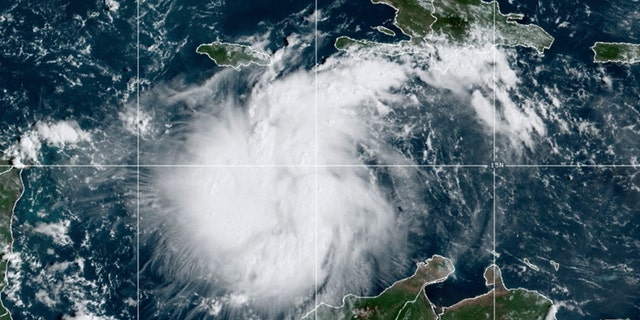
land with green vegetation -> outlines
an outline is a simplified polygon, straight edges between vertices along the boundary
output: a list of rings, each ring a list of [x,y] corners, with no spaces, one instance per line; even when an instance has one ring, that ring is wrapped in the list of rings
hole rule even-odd
[[[221,42],[215,42],[207,44],[202,44],[197,47],[196,52],[200,54],[206,55],[219,66],[224,67],[230,67],[236,70],[239,70],[243,67],[253,64],[264,66],[268,65],[270,63],[270,59],[268,55],[255,50],[248,46],[237,44]]]
[[[11,248],[13,240],[11,230],[11,223],[13,216],[13,212],[15,205],[22,193],[23,187],[19,169],[12,167],[9,162],[4,161],[0,161],[0,254],[3,256],[0,260],[0,272],[2,276],[0,278],[0,293],[6,288],[7,280],[6,274],[7,266],[7,255],[11,252]],[[1,300],[2,295],[0,294],[0,320],[7,320],[12,319],[10,313],[2,303]]]
[[[449,307],[437,307],[442,312],[436,313],[433,305],[425,294],[425,286],[445,281],[455,270],[450,259],[437,255],[423,263],[419,264],[414,275],[395,283],[376,297],[358,297],[350,294],[344,298],[342,307],[335,307],[322,304],[305,316],[302,320],[416,320],[468,320],[493,319],[495,309],[495,320],[531,320],[546,319],[548,315],[553,315],[555,310],[550,300],[536,292],[523,289],[509,290],[504,286],[499,267],[493,265],[486,269],[484,276],[487,286],[493,286],[492,290],[485,294],[464,300]]]
[[[355,39],[347,36],[341,36],[336,39],[334,46],[340,50],[347,52],[354,56],[358,56],[362,54],[366,55],[372,52],[380,52],[386,56],[400,56],[424,53],[424,50],[405,41],[401,41],[396,43],[380,43],[372,41]]]
[[[451,260],[444,257],[435,255],[430,259],[423,263],[418,264],[416,272],[411,277],[398,281],[375,297],[360,297],[352,295],[345,296],[342,307],[335,307],[324,304],[320,305],[304,317],[305,320],[320,319],[420,319],[428,320],[438,318],[425,294],[424,289],[427,285],[444,281],[454,270]]]
[[[605,42],[596,42],[591,48],[595,55],[594,62],[599,63],[605,63],[610,62],[631,64],[640,62],[640,44],[623,43]]]
[[[447,308],[439,315],[439,320],[477,320],[481,319],[510,320],[534,320],[545,319],[549,314],[554,312],[553,305],[551,301],[537,292],[520,288],[511,290],[507,289],[504,285],[500,270],[497,266],[491,265],[485,272],[484,276],[487,284],[495,287],[487,293],[474,298],[466,299]]]
[[[361,40],[354,39],[350,37],[346,36],[341,36],[336,39],[335,43],[335,47],[341,50],[347,50],[350,48],[376,48],[379,44],[373,41]]]
[[[374,4],[384,4],[393,7],[396,11],[394,24],[406,35],[410,36],[414,42],[418,42],[428,34],[431,32],[431,26],[435,21],[436,18],[432,15],[432,9],[422,5],[419,0],[370,0]]]
[[[527,47],[535,49],[540,55],[553,44],[554,38],[539,26],[532,24],[522,24],[517,22],[525,16],[518,14],[504,14],[500,12],[498,1],[486,2],[479,0],[435,0],[431,1],[411,0],[370,0],[375,4],[384,4],[392,7],[396,10],[395,19],[395,25],[406,35],[410,37],[409,42],[415,45],[422,45],[438,38],[445,38],[448,42],[464,45],[482,45],[486,43],[494,43],[498,45]],[[354,43],[340,42],[336,41],[335,45],[338,50],[352,49],[354,46],[346,47],[342,45],[350,45]]]

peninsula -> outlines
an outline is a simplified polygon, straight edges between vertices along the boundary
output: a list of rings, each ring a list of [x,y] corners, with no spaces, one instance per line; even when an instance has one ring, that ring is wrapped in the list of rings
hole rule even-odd
[[[419,263],[416,271],[411,277],[398,281],[375,297],[361,297],[350,295],[344,297],[342,305],[338,307],[321,304],[304,316],[302,320],[371,320],[375,319],[380,320],[463,320],[494,319],[494,314],[496,320],[524,320],[555,319],[555,307],[550,300],[537,292],[519,288],[511,290],[505,287],[500,270],[496,265],[489,266],[484,272],[485,284],[494,288],[486,293],[473,298],[463,300],[448,307],[434,306],[429,299],[424,290],[426,286],[444,281],[453,273],[455,269],[451,260],[441,256],[435,255],[424,263]],[[440,314],[435,312],[441,310]]]
[[[484,276],[487,285],[495,287],[487,293],[474,298],[466,299],[451,306],[445,308],[443,312],[439,315],[439,319],[444,320],[469,320],[473,319],[520,320],[555,319],[555,308],[550,300],[535,291],[520,288],[512,290],[507,289],[504,285],[500,270],[496,265],[492,265],[485,270]]]
[[[351,294],[343,298],[343,306],[337,307],[321,304],[315,309],[307,314],[303,319],[308,320],[315,319],[319,320],[340,319],[422,319],[427,320],[438,319],[423,289],[428,285],[444,281],[454,270],[451,260],[441,256],[435,255],[423,263],[419,263],[413,276],[396,282],[376,297],[359,297]]]

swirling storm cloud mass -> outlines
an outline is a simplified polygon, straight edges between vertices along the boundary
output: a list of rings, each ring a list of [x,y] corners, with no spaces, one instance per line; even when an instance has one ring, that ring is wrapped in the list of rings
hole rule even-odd
[[[215,315],[223,312],[260,313],[298,315],[315,300],[337,303],[343,294],[370,291],[377,275],[393,274],[398,267],[397,260],[407,253],[408,218],[396,209],[397,196],[385,189],[375,168],[380,165],[409,166],[416,164],[391,144],[396,139],[404,139],[420,130],[419,119],[397,121],[403,110],[421,108],[415,96],[398,94],[416,81],[451,90],[457,99],[469,102],[490,131],[492,111],[485,107],[490,81],[477,75],[490,69],[494,48],[464,52],[465,57],[440,62],[430,68],[412,68],[416,61],[392,61],[384,55],[372,55],[359,59],[342,56],[331,57],[315,70],[299,69],[283,75],[282,70],[288,59],[294,59],[298,48],[294,38],[291,45],[275,53],[273,62],[268,68],[247,72],[242,80],[235,71],[220,72],[199,86],[177,90],[160,87],[153,92],[153,101],[164,101],[168,105],[197,110],[198,115],[177,134],[157,139],[153,162],[162,159],[172,166],[153,170],[147,181],[148,204],[142,214],[148,240],[165,244],[156,247],[148,267],[170,275],[175,286],[156,291],[179,300],[185,297],[175,294],[196,291],[206,296],[202,308]],[[504,105],[505,123],[499,123],[499,132],[511,134],[513,145],[532,146],[531,134],[543,134],[534,111],[527,115],[515,109],[506,92],[517,85],[516,76],[508,66],[507,57],[499,52],[503,95],[498,100]],[[404,189],[404,201],[415,202],[415,195]],[[449,68],[458,70],[456,79],[447,79]],[[244,80],[252,85],[244,90]]]

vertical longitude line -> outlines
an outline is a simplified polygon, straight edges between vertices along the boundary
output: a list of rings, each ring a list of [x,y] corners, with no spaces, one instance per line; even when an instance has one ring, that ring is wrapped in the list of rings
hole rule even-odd
[[[496,91],[497,87],[496,70],[496,63],[497,65],[496,56],[497,45],[496,38],[496,13],[499,3],[495,0],[493,7],[493,49],[492,47],[493,63],[493,107],[493,158],[493,206],[492,211],[493,215],[492,220],[493,247],[492,249],[494,270],[493,275],[493,284],[494,288],[493,291],[493,320],[496,320],[496,292],[497,288],[496,279],[496,257],[497,253],[496,248],[496,171],[497,167],[496,146]]]
[[[314,0],[314,12],[315,16],[314,23],[314,121],[314,137],[315,141],[314,160],[314,280],[315,286],[314,290],[315,316],[314,318],[317,319],[318,293],[318,214],[318,151],[319,153],[318,144],[318,21],[319,17],[318,10],[318,1]]]
[[[136,5],[136,110],[137,114],[136,123],[137,131],[136,142],[137,146],[136,167],[136,236],[136,319],[140,320],[140,132],[141,128],[140,127],[140,0],[136,0]]]
[[[493,159],[494,163],[497,159],[496,148],[496,123],[497,125],[496,116],[497,112],[496,111],[496,62],[497,64],[496,57],[497,44],[496,37],[496,12],[498,4],[497,0],[495,0],[493,8],[493,40],[492,57],[493,71],[492,75],[493,95],[492,100],[493,98],[493,150],[492,148],[493,155]]]

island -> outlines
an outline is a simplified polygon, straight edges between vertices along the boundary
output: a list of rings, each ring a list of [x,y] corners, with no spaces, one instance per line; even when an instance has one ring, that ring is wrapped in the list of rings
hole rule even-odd
[[[16,204],[23,192],[23,186],[21,178],[21,170],[14,167],[8,162],[0,160],[0,253],[2,257],[0,260],[0,271],[2,275],[0,279],[0,320],[8,320],[12,319],[11,315],[9,311],[2,302],[2,293],[7,284],[7,256],[11,253],[13,240],[11,229],[11,224],[13,217],[13,212]]]
[[[494,288],[488,292],[476,297],[463,300],[449,307],[438,307],[431,303],[425,292],[425,286],[445,281],[455,270],[451,260],[443,256],[435,255],[423,263],[419,263],[416,271],[412,276],[396,282],[376,297],[360,297],[353,295],[346,295],[341,306],[336,307],[325,304],[321,304],[304,316],[302,320],[344,320],[349,319],[376,320],[465,320],[494,319],[493,314],[497,320],[522,320],[555,319],[556,308],[549,299],[536,292],[521,288],[510,290],[505,287],[500,270],[495,264],[490,266],[484,271],[485,284]],[[435,310],[442,310],[438,314]]]
[[[196,53],[206,55],[219,66],[232,68],[238,71],[243,67],[253,64],[263,66],[269,65],[270,61],[269,55],[255,50],[248,46],[238,44],[228,43],[216,41],[208,44],[202,44],[197,47]]]
[[[392,37],[396,36],[396,33],[392,30],[386,27],[382,26],[378,26],[374,28],[379,32]]]
[[[552,45],[554,38],[542,28],[533,24],[523,24],[519,22],[525,17],[521,14],[504,14],[500,12],[498,1],[486,2],[479,0],[434,0],[430,1],[410,0],[370,0],[375,4],[384,4],[392,7],[396,10],[394,24],[406,35],[410,38],[408,42],[414,45],[423,45],[443,38],[449,42],[466,46],[479,45],[489,42],[498,45],[528,47],[541,54]],[[339,50],[361,48],[356,41],[346,42],[343,36],[341,41],[335,41],[335,47]]]
[[[607,63],[609,62],[618,63],[632,64],[640,62],[640,44],[609,42],[596,42],[591,48],[594,53],[594,63]]]

